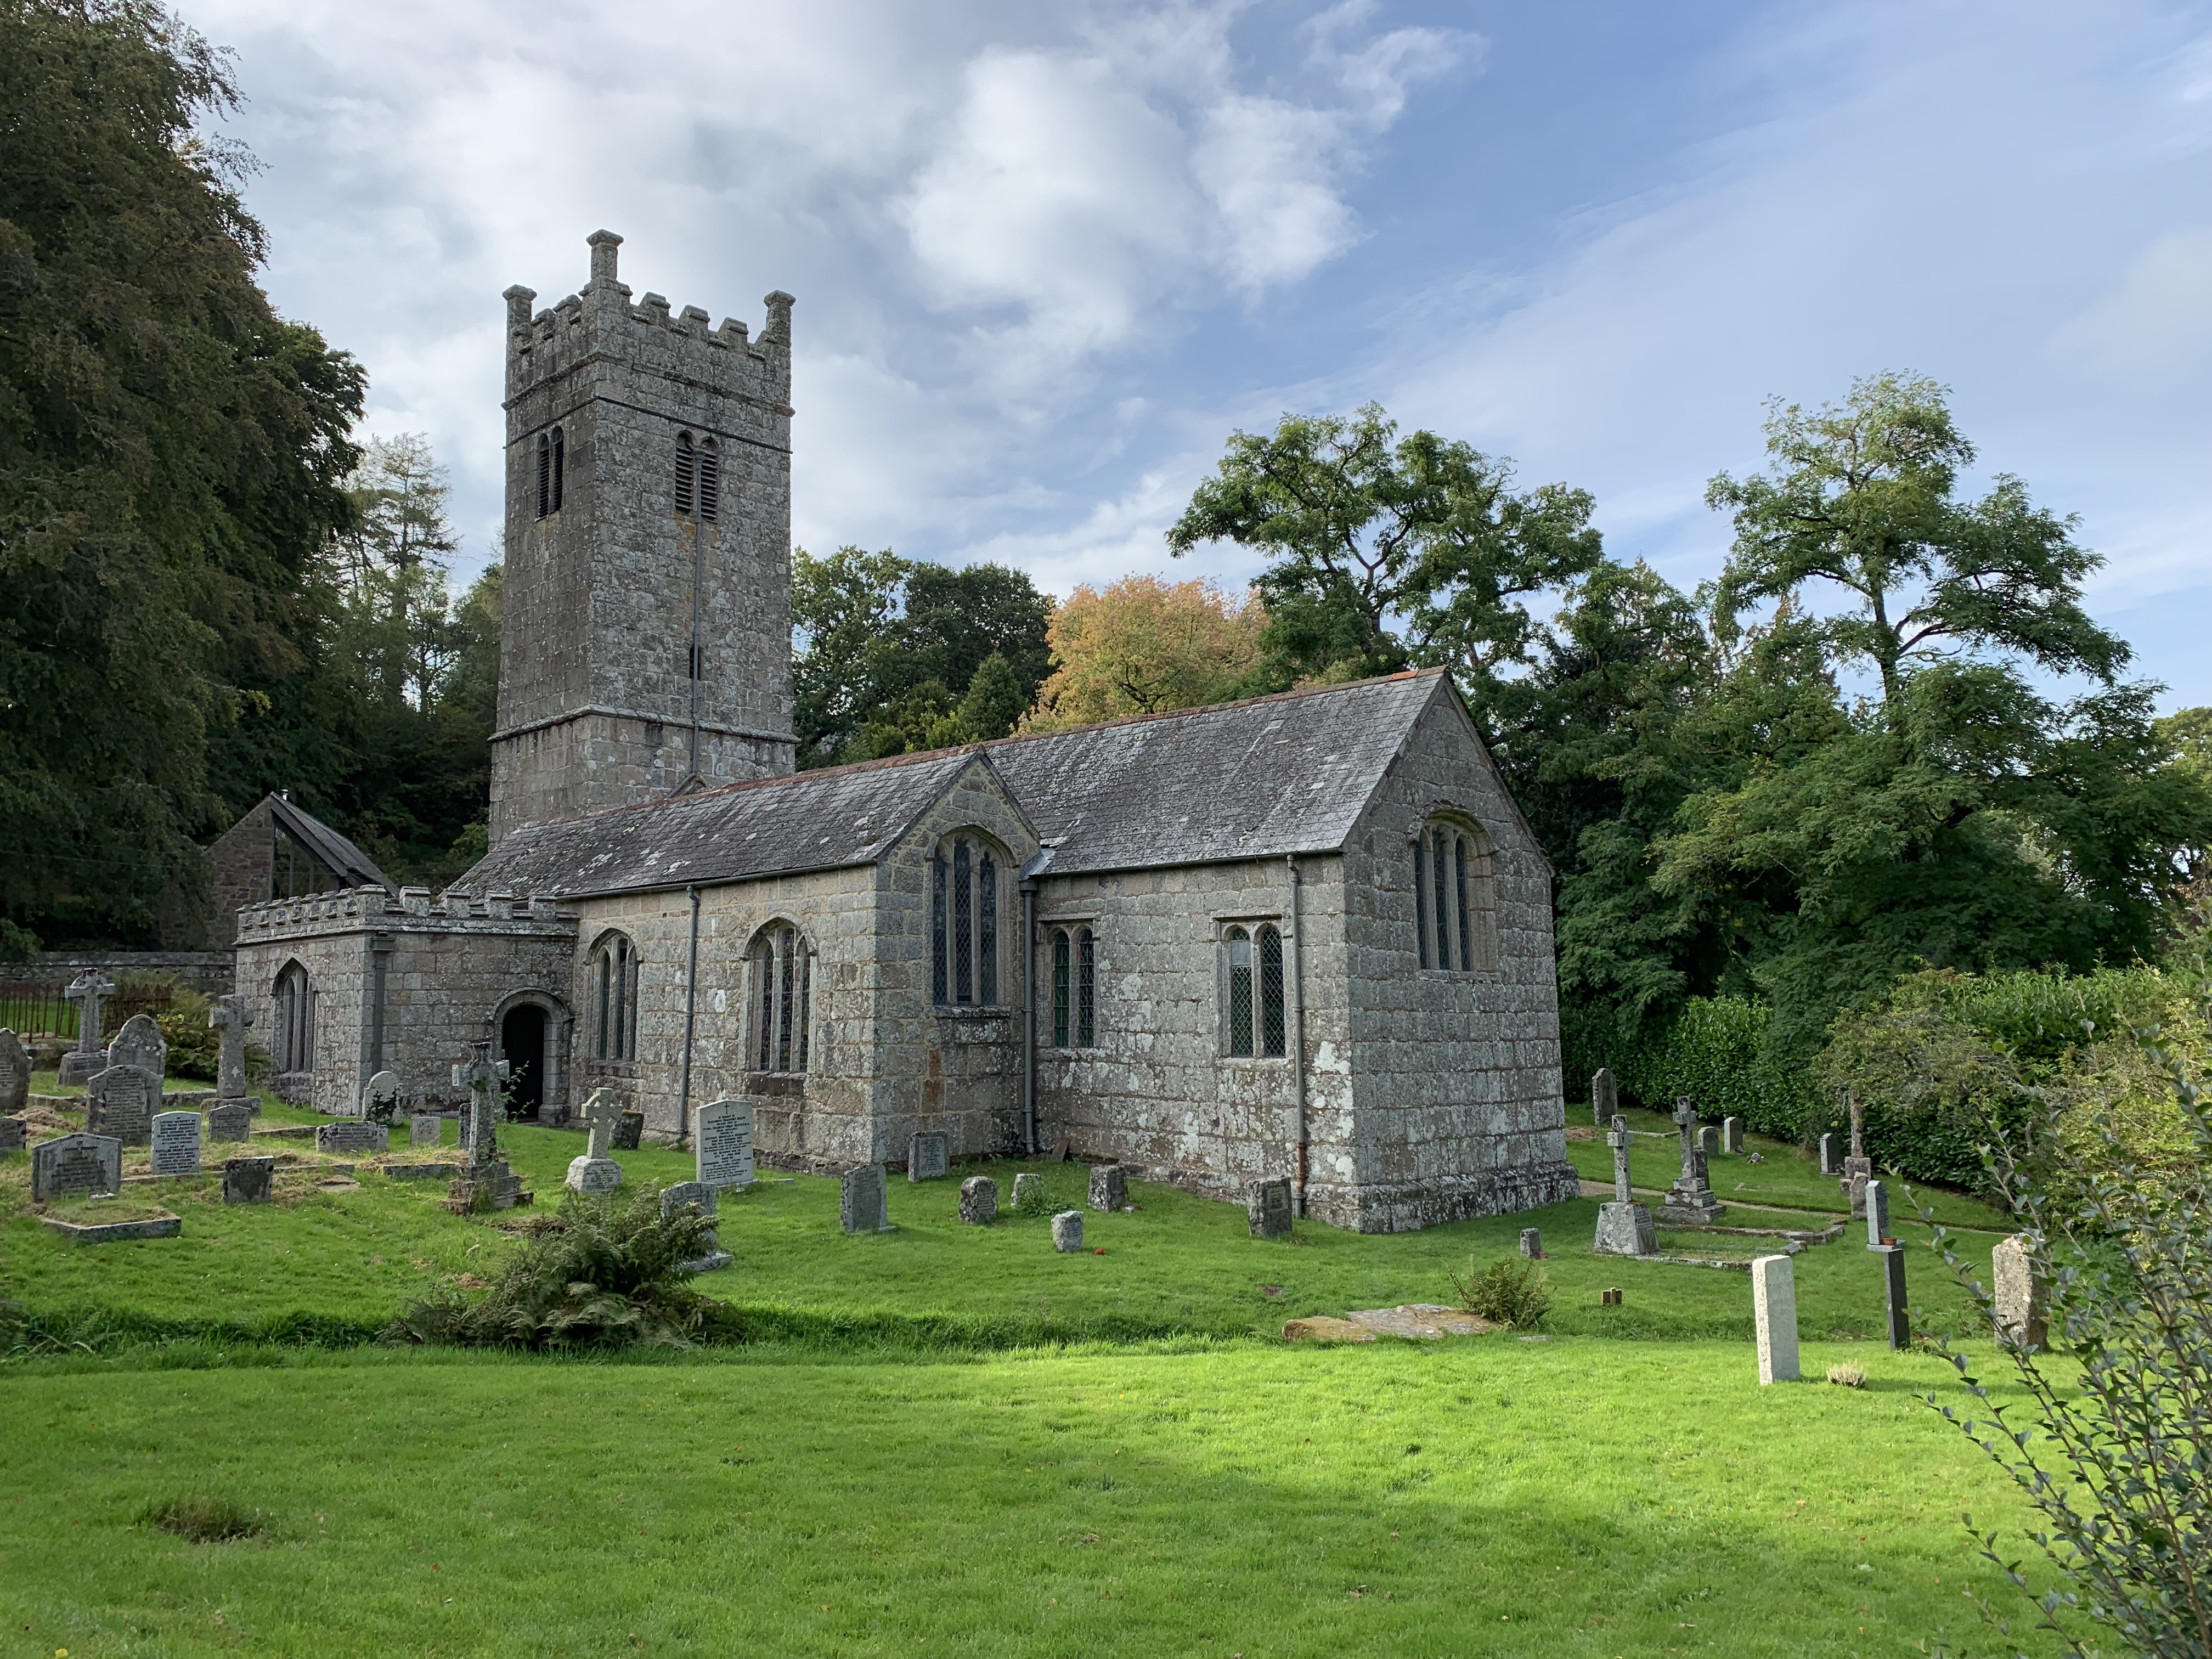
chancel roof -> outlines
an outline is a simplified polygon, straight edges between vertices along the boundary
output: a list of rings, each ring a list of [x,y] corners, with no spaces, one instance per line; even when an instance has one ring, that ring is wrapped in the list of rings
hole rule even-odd
[[[395,885],[366,853],[349,839],[283,796],[272,794],[265,798],[273,822],[326,866],[343,887],[377,885],[396,891]]]
[[[456,890],[576,896],[732,882],[872,862],[981,756],[999,775],[1044,842],[1043,866],[1056,874],[1154,867],[1334,850],[1342,845],[1426,702],[1441,690],[1441,672],[1431,671],[729,786],[518,829],[455,885]]]

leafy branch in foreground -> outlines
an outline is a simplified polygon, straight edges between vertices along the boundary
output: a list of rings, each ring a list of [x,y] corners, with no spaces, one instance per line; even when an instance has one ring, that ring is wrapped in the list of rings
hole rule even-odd
[[[2063,1584],[2034,1598],[2019,1561],[2002,1559],[1996,1532],[1976,1532],[1981,1554],[2039,1605],[2041,1627],[2077,1656],[2091,1653],[2075,1626],[2100,1626],[2130,1651],[2165,1659],[2212,1659],[2212,1214],[2204,1179],[2212,1170],[2212,1121],[2203,1093],[2154,1026],[2137,1034],[2178,1097],[2193,1157],[2183,1179],[2170,1161],[2155,1170],[2140,1167],[2109,1098],[2075,1106],[2096,1121],[2066,1126],[2076,1141],[2086,1128],[2114,1134],[2111,1159],[2094,1172],[2074,1169],[2063,1186],[2047,1181],[2040,1146],[2001,1144],[1990,1153],[1990,1174],[2019,1215],[2033,1273],[2047,1284],[2052,1346],[2069,1352],[2058,1364],[2025,1332],[1999,1330],[1999,1343],[2032,1402],[2033,1427],[2018,1426],[1972,1372],[1968,1355],[1942,1345],[1977,1406],[1961,1415],[1930,1393],[1927,1401],[1989,1454],[2021,1489],[2042,1524],[2028,1535],[2057,1570]],[[1994,1323],[1996,1304],[1937,1227],[1946,1261]],[[2056,1108],[2039,1127],[2042,1147],[2062,1145]],[[2008,1635],[2010,1628],[1984,1603],[1984,1613]]]

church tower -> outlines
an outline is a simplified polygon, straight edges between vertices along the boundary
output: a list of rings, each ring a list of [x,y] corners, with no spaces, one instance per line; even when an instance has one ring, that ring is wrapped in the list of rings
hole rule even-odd
[[[492,740],[490,839],[495,846],[517,828],[604,806],[652,800],[684,789],[789,773],[793,769],[789,581],[791,295],[769,294],[766,326],[756,341],[735,319],[709,331],[708,313],[689,306],[678,316],[657,293],[634,306],[616,273],[620,237],[603,229],[591,236],[591,281],[581,292],[532,314],[533,290],[508,289],[504,602],[497,724]]]

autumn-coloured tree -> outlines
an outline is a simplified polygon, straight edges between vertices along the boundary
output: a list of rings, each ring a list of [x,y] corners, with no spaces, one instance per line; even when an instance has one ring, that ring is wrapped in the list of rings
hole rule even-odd
[[[1055,670],[1043,684],[1024,730],[1051,730],[1227,701],[1243,694],[1255,667],[1266,616],[1255,596],[1227,592],[1208,579],[1171,584],[1142,574],[1128,576],[1100,590],[1080,586],[1054,617],[1047,630]]]

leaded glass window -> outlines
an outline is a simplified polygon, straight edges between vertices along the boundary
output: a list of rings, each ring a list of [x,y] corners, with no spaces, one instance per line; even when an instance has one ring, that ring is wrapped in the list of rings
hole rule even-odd
[[[1070,1046],[1071,1024],[1071,941],[1066,931],[1055,929],[1052,934],[1053,967],[1053,1045],[1058,1048]]]
[[[994,850],[979,839],[960,836],[949,838],[932,858],[930,881],[931,997],[936,1006],[1000,1006],[1001,994],[1000,930],[1002,866]]]
[[[1096,1017],[1096,941],[1091,928],[1083,927],[1077,933],[1078,972],[1077,976],[1077,1046],[1085,1048],[1095,1046]]]
[[[812,951],[805,937],[791,923],[771,924],[757,939],[750,953],[757,988],[752,1000],[757,1024],[749,1051],[756,1071],[801,1075],[809,1070]]]
[[[1227,964],[1229,988],[1229,1051],[1231,1056],[1244,1057],[1254,1054],[1253,1010],[1254,1000],[1252,940],[1249,933],[1242,927],[1231,927],[1226,935]]]
[[[615,1064],[635,1060],[637,972],[634,948],[626,936],[611,933],[594,949],[592,974],[595,1019],[594,1058]]]
[[[1265,1057],[1284,1057],[1286,1053],[1283,941],[1279,931],[1273,926],[1263,926],[1256,932],[1259,951],[1259,1053]]]
[[[977,928],[976,1001],[987,1006],[998,1004],[998,912],[997,865],[994,855],[987,849],[981,852],[977,863],[976,888]]]
[[[1480,829],[1454,821],[1427,826],[1413,842],[1418,957],[1421,966],[1464,972],[1488,972],[1497,968],[1497,915],[1492,854],[1486,837]]]
[[[952,863],[952,964],[953,998],[957,1004],[969,1004],[975,1000],[972,976],[974,948],[973,928],[974,898],[972,879],[972,862],[969,844],[964,839],[956,842]]]
[[[950,981],[947,952],[947,915],[948,880],[945,857],[940,851],[931,859],[931,951],[932,1000],[940,1006],[950,1001],[949,988]]]

